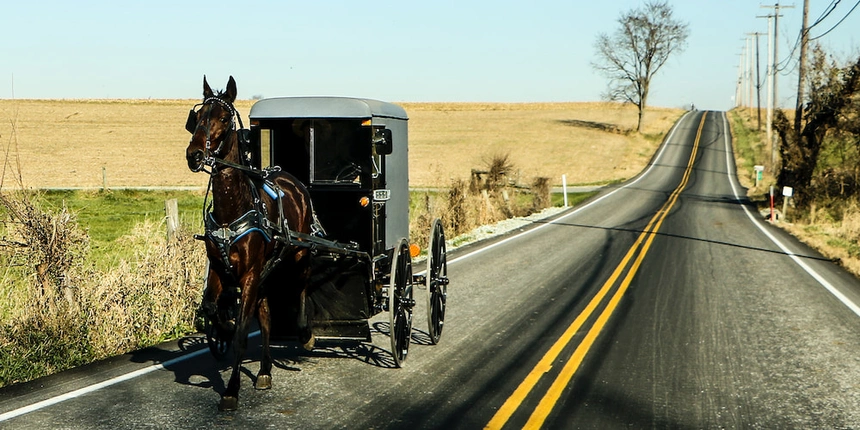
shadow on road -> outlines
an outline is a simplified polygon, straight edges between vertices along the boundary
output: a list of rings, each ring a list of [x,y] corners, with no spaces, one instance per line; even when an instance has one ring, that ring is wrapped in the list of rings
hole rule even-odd
[[[230,369],[232,361],[231,351],[221,360],[215,359],[209,352],[205,337],[201,333],[178,339],[175,349],[169,344],[163,347],[147,348],[131,353],[131,362],[161,364],[163,368],[174,373],[174,381],[179,384],[209,389],[221,394],[226,388],[223,373]],[[288,371],[301,371],[301,365],[313,358],[328,359],[351,359],[382,368],[397,368],[389,350],[365,342],[324,340],[320,338],[312,351],[307,351],[297,342],[273,342],[271,346],[273,365],[280,369]],[[261,348],[258,334],[250,336],[247,352],[242,362],[242,372],[253,382],[257,376],[247,365],[260,362]],[[411,345],[431,345],[429,333],[413,327]],[[390,337],[390,324],[386,322],[377,322],[371,325],[372,335]]]

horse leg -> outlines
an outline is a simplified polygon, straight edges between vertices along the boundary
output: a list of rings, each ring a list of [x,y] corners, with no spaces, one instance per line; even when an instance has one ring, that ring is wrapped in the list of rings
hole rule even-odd
[[[242,296],[235,335],[233,339],[234,359],[230,380],[219,404],[219,410],[225,411],[238,409],[238,396],[240,388],[240,376],[241,362],[247,347],[251,319],[254,314],[256,303],[257,288],[255,276],[246,275],[243,280]]]
[[[220,277],[214,269],[210,268],[208,272],[207,285],[204,291],[201,306],[205,315],[213,324],[217,324],[218,319],[217,316],[217,306],[218,298],[222,291],[223,287],[220,281]]]
[[[307,312],[307,290],[303,288],[299,295],[298,329],[300,340],[304,349],[308,351],[313,350],[315,343],[315,339],[310,322],[309,316]]]
[[[224,411],[232,411],[238,409],[238,395],[240,387],[240,371],[241,361],[247,345],[247,330],[245,330],[244,317],[241,322],[233,340],[234,360],[232,367],[231,375],[226,390],[222,395],[219,405],[219,410]]]
[[[267,298],[263,298],[260,302],[258,309],[258,319],[260,327],[262,340],[262,355],[260,367],[255,384],[256,390],[265,390],[272,388],[272,378],[271,374],[272,364],[272,360],[270,350],[270,328],[271,324],[269,307]]]
[[[298,319],[297,324],[299,339],[302,344],[303,348],[309,351],[313,350],[315,343],[315,338],[311,328],[310,316],[307,311],[308,292],[310,272],[309,257],[304,250],[297,252],[296,259],[298,265],[296,281],[299,285],[298,302]]]

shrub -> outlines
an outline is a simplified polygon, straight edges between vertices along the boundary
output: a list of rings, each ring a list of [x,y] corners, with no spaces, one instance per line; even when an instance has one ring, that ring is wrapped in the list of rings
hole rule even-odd
[[[162,223],[149,220],[137,225],[133,232],[118,240],[136,251],[134,258],[121,260],[117,266],[99,271],[89,261],[89,238],[65,207],[55,212],[43,210],[35,194],[18,192],[0,195],[5,214],[0,233],[0,259],[12,265],[16,270],[7,272],[2,281],[9,294],[24,298],[20,305],[0,315],[0,386],[35,378],[110,356],[148,346],[195,331],[193,324],[202,289],[202,279],[205,255],[203,247],[184,231],[179,231],[175,240],[167,241]]]
[[[411,210],[418,213],[411,214],[410,229],[411,240],[422,248],[426,247],[430,224],[435,217],[441,219],[449,239],[466,233],[482,225],[490,224],[513,217],[525,216],[551,206],[549,178],[538,177],[534,179],[530,186],[519,185],[513,178],[516,168],[506,155],[496,155],[490,159],[484,169],[473,169],[470,181],[455,179],[447,190],[438,193],[426,192],[419,196],[420,202],[412,202]]]

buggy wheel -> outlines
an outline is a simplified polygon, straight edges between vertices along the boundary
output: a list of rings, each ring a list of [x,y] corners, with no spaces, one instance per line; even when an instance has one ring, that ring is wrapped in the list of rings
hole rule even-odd
[[[431,228],[428,250],[426,274],[425,278],[427,294],[427,301],[428,332],[432,344],[438,344],[443,329],[446,307],[448,278],[447,273],[447,262],[445,236],[441,220],[435,219]]]
[[[205,320],[205,325],[204,329],[208,346],[211,353],[215,359],[220,361],[229,352],[232,341],[232,337],[226,340],[223,335],[216,325],[213,324],[208,317],[203,320]]]
[[[402,367],[402,362],[406,359],[411,340],[412,318],[414,303],[413,294],[411,256],[407,239],[403,238],[395,249],[391,266],[390,283],[388,289],[388,307],[390,322],[390,332],[391,348],[396,367]]]

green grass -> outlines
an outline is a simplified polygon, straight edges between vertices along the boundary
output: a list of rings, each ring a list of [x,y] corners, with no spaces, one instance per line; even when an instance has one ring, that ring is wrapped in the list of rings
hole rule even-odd
[[[763,154],[762,149],[763,143],[761,142],[760,133],[756,130],[751,129],[746,126],[737,111],[732,111],[730,116],[734,126],[732,130],[734,134],[733,144],[738,157],[744,161],[744,165],[737,167],[747,171],[752,170],[753,166],[757,164],[757,160],[762,158],[765,154]]]
[[[203,196],[201,192],[193,191],[147,191],[133,190],[95,191],[66,190],[68,191],[46,191],[40,196],[48,208],[59,209],[64,205],[75,215],[80,226],[89,233],[91,248],[91,262],[101,269],[114,265],[121,259],[133,258],[134,250],[117,243],[117,239],[132,233],[135,226],[146,220],[162,220],[165,215],[165,200],[177,198],[180,214],[180,222],[194,231],[198,230],[202,231],[202,216]],[[432,199],[444,195],[445,191],[411,191],[410,214],[419,214],[423,209],[425,195],[429,194]],[[574,206],[597,193],[568,193],[569,205]],[[552,206],[563,206],[563,195],[555,192],[552,196]]]
[[[652,133],[643,133],[642,136],[647,140],[650,142],[655,143],[661,143],[665,135],[665,132],[660,131],[662,132]]]
[[[109,267],[123,258],[127,259],[133,255],[134,251],[117,243],[116,240],[131,233],[137,224],[146,220],[162,220],[165,216],[165,200],[177,198],[181,224],[202,230],[202,215],[203,193],[195,191],[142,191],[138,190],[94,191],[69,190],[71,191],[47,191],[41,197],[49,208],[60,209],[64,204],[77,218],[79,225],[89,233],[92,262],[99,268]]]
[[[596,191],[591,191],[593,192],[577,193],[568,193],[568,205],[572,207],[577,205],[589,198],[599,193]],[[564,193],[553,193],[551,198],[552,206],[555,207],[559,207],[563,206],[564,202]]]

